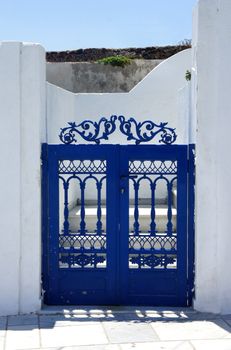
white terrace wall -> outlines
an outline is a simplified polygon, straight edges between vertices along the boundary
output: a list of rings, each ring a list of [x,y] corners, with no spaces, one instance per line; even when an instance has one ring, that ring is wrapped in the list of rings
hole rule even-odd
[[[0,184],[0,269],[0,315],[23,313],[38,310],[41,305],[40,299],[41,291],[40,285],[41,275],[41,205],[40,196],[41,192],[40,163],[41,142],[45,142],[45,53],[43,48],[39,45],[14,42],[8,43],[0,43],[0,114],[2,130],[0,141],[0,157],[1,161]]]
[[[190,69],[191,65],[191,50],[187,49],[177,54],[164,61],[153,70],[137,85],[128,93],[110,93],[96,94],[92,93],[88,94],[81,93],[75,94],[62,89],[54,85],[47,83],[47,117],[48,143],[60,143],[58,136],[60,128],[67,126],[68,121],[73,121],[80,122],[86,119],[97,121],[102,117],[108,117],[113,114],[118,115],[123,115],[127,118],[132,117],[139,121],[150,119],[158,123],[163,121],[168,122],[170,127],[175,127],[178,135],[177,144],[183,144],[188,142],[188,122],[179,111],[179,103],[178,92],[186,83],[185,76],[186,70]],[[126,137],[120,135],[115,132],[110,138],[110,143],[127,143]]]
[[[60,127],[64,127],[71,120],[80,121],[87,118],[97,120],[102,116],[109,116],[113,114],[123,114],[127,117],[133,116],[139,120],[150,118],[157,122],[168,121],[170,126],[176,127],[178,135],[178,143],[194,142],[193,132],[188,140],[187,124],[193,126],[197,120],[196,189],[196,240],[195,244],[196,256],[195,265],[196,279],[194,307],[199,310],[224,313],[231,313],[231,276],[230,272],[231,260],[230,248],[231,244],[230,212],[231,204],[231,172],[230,159],[231,139],[230,134],[231,120],[229,116],[231,109],[230,86],[231,70],[230,66],[231,42],[231,0],[200,0],[194,14],[192,85],[192,98],[191,113],[188,107],[189,85],[178,93],[185,83],[184,76],[186,70],[190,68],[190,51],[184,51],[163,62],[131,91],[125,94],[74,94],[45,83],[45,53],[40,45],[17,43],[0,43],[0,112],[2,131],[0,142],[0,157],[1,161],[0,188],[0,315],[37,311],[41,306],[41,226],[41,199],[40,154],[42,142],[59,143],[58,134]],[[117,143],[123,140],[115,137],[113,142]],[[48,123],[46,128],[46,114],[48,118]],[[191,116],[189,124],[185,121]]]
[[[181,144],[187,144],[189,135],[188,124],[188,110],[189,102],[188,85],[185,79],[185,73],[191,66],[191,50],[187,49],[177,54],[162,62],[156,67],[137,85],[128,93],[81,93],[75,94],[47,82],[47,121],[48,143],[60,144],[60,140],[58,136],[60,128],[68,126],[68,121],[74,121],[78,123],[87,119],[97,121],[102,117],[109,117],[113,114],[119,115],[123,114],[126,118],[133,117],[138,121],[150,119],[157,123],[164,121],[169,123],[170,127],[176,128],[176,132],[178,136],[176,143]],[[124,135],[117,131],[108,137],[111,138],[105,143],[112,143],[125,144],[129,143]],[[86,199],[95,199],[95,187],[93,182],[88,184],[86,192]],[[69,188],[69,201],[72,205],[76,201],[79,194],[75,187]],[[166,198],[165,186],[158,186],[158,199]],[[143,186],[140,192],[141,199],[146,197],[145,188]],[[182,100],[180,89],[184,86],[184,95]],[[86,142],[79,137],[79,143],[86,143]],[[62,202],[60,202],[60,208],[62,208]]]
[[[184,113],[178,113],[179,106],[178,91],[185,83],[185,71],[190,68],[190,49],[182,52],[163,62],[132,90],[128,93],[106,94],[74,94],[45,82],[45,51],[40,45],[14,42],[0,43],[0,113],[2,125],[4,129],[0,142],[0,154],[2,170],[0,174],[0,219],[1,223],[0,234],[0,315],[33,312],[40,309],[41,305],[41,187],[40,164],[41,146],[42,142],[55,143],[60,143],[58,136],[60,128],[66,126],[68,121],[80,121],[87,119],[97,120],[102,116],[108,117],[112,114],[132,116],[139,120],[150,119],[156,122],[167,121],[169,125],[176,128],[178,135],[177,143],[187,143],[188,138],[187,121]],[[110,142],[119,143],[127,143],[126,139],[122,139],[115,135]]]
[[[231,194],[231,188],[230,184],[231,178],[231,139],[230,135],[231,123],[231,90],[230,86],[231,74],[230,58],[231,52],[231,0],[201,0],[195,10],[194,17],[193,52],[194,61],[193,66],[193,110],[197,120],[196,179],[196,288],[195,292],[196,298],[194,306],[198,310],[222,313],[231,313],[231,226],[230,222]]]
[[[91,62],[48,62],[46,65],[46,73],[47,81],[62,88],[75,93],[92,93],[125,92],[129,91],[163,60],[154,59],[156,60],[133,59],[130,64],[123,67],[102,64]]]

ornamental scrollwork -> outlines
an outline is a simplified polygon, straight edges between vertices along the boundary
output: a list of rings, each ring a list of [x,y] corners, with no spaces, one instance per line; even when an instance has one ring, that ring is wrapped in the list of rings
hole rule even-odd
[[[134,140],[137,145],[143,142],[148,142],[159,136],[159,142],[164,144],[169,145],[175,142],[177,137],[175,129],[167,126],[169,124],[166,122],[161,122],[159,125],[150,120],[146,120],[141,122],[137,122],[134,118],[129,118],[127,121],[124,116],[120,116],[112,115],[109,119],[105,118],[101,118],[98,122],[94,122],[90,120],[86,120],[77,125],[75,122],[69,122],[68,125],[70,126],[61,129],[59,136],[60,140],[65,144],[70,144],[78,142],[78,136],[82,137],[85,141],[98,143],[99,145],[101,140],[108,140],[110,134],[114,133],[116,129],[116,121],[120,122],[119,123],[119,128],[120,132],[126,136],[128,141]]]
[[[146,256],[142,255],[140,255],[130,258],[130,262],[133,264],[137,264],[140,268],[143,267],[147,266],[151,268],[162,267],[167,268],[168,264],[173,264],[176,262],[176,258],[172,257],[164,256],[160,256],[150,255]]]
[[[116,128],[115,122],[117,118],[114,114],[109,118],[111,119],[101,118],[98,123],[90,120],[86,120],[77,125],[75,122],[68,122],[69,126],[65,128],[62,128],[59,137],[62,142],[66,144],[70,144],[78,142],[77,135],[81,136],[85,141],[94,142],[99,145],[101,139],[108,140],[108,136],[114,132]]]
[[[120,122],[120,131],[127,136],[127,140],[135,140],[136,145],[142,142],[148,142],[152,140],[160,133],[160,137],[159,142],[166,144],[171,144],[175,142],[177,136],[175,132],[175,129],[167,127],[168,122],[163,122],[159,124],[156,124],[152,121],[148,120],[141,122],[137,122],[134,118],[130,118],[126,121],[124,116],[119,116],[118,118]]]
[[[60,262],[64,264],[69,264],[67,265],[71,266],[77,265],[83,268],[88,265],[91,266],[97,267],[97,265],[106,261],[106,259],[104,256],[100,256],[96,254],[87,255],[82,253],[83,254],[73,255],[62,255],[60,259]]]

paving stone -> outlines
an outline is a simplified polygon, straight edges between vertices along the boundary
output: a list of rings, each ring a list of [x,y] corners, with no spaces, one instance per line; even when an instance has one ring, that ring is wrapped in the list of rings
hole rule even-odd
[[[150,311],[146,312],[144,312],[128,313],[123,315],[124,319],[124,320],[138,322],[144,322],[148,323],[152,321],[172,320],[176,321],[177,320],[185,320],[190,319],[188,316],[183,313],[165,313]]]
[[[120,346],[121,350],[194,350],[192,346],[189,342],[181,341],[171,341],[167,342],[154,342],[148,343],[150,342],[144,343],[136,343],[124,344],[120,344]]]
[[[133,318],[140,319],[140,322],[143,318],[144,322],[146,319],[147,321],[152,319],[155,320],[173,320],[177,321],[184,320],[182,321],[191,320],[212,320],[220,318],[220,316],[216,314],[210,313],[202,313],[196,312],[178,311],[172,312],[174,311],[155,311],[147,310],[143,311],[139,310],[136,310],[136,312],[126,314],[127,317],[131,319]]]
[[[6,330],[7,318],[5,317],[0,317],[0,339],[4,337],[6,334]],[[0,348],[1,350],[1,346]]]
[[[212,350],[230,350],[231,348],[231,339],[219,339],[217,340],[192,340],[191,342],[193,346],[194,350],[207,350],[205,349]]]
[[[4,338],[6,334],[6,330],[7,318],[5,317],[0,317],[0,350],[4,349],[3,348]]]
[[[4,345],[5,339],[6,338],[2,337],[0,339],[0,350],[4,350]]]
[[[39,331],[37,327],[30,325],[25,325],[23,326],[11,326],[8,331],[7,329],[6,340],[6,350],[13,350],[24,349],[39,348],[40,345],[39,340]]]
[[[122,321],[124,322],[103,322],[103,325],[107,335],[110,342],[115,343],[122,343],[137,342],[154,341],[158,339],[158,338],[155,332],[149,324],[141,323],[130,322],[126,322]]]
[[[38,325],[38,316],[36,315],[20,315],[18,316],[9,316],[8,319],[8,326],[15,326],[32,325]]]
[[[110,307],[98,307],[94,306],[90,307],[82,306],[84,307],[78,306],[80,307],[73,307],[69,306],[65,307],[55,306],[48,306],[37,312],[40,315],[80,315],[105,314],[105,315],[109,312],[111,312],[112,308]]]
[[[43,316],[39,316],[39,322],[40,328],[51,328],[59,326],[69,326],[86,325],[84,326],[95,324],[100,324],[101,321],[119,321],[124,320],[124,316],[122,315],[114,315],[110,314],[112,315],[105,315],[101,316],[97,315],[90,316],[86,315],[57,315]]]
[[[202,320],[200,321],[207,320],[214,320],[219,319],[222,317],[218,314],[211,313],[205,312],[194,312],[196,313],[188,314],[189,318],[189,319],[194,320]]]
[[[7,317],[0,317],[0,330],[5,330],[6,329]]]
[[[168,308],[160,307],[145,307],[123,306],[97,307],[97,306],[86,307],[84,306],[74,307],[68,306],[70,307],[52,306],[46,306],[42,310],[38,311],[39,315],[64,315],[68,314],[70,315],[79,314],[83,314],[87,315],[92,314],[105,314],[111,313],[116,314],[120,313],[124,313],[143,312],[141,313],[150,312],[157,312],[163,314],[163,313],[167,314],[176,313],[180,314],[181,313],[192,314],[199,313],[191,308],[167,307]]]
[[[44,348],[44,347],[37,349],[39,348],[33,349],[29,349],[32,350],[40,350],[38,349],[47,350],[121,350],[119,346],[120,345],[112,344],[114,345],[110,344],[112,345],[93,345],[75,346],[54,347]],[[24,350],[28,350],[26,349],[21,349]]]
[[[223,317],[223,319],[230,327],[231,325],[231,318]]]
[[[231,319],[231,314],[228,314],[220,316],[222,318],[227,319]]]
[[[6,327],[2,327],[1,329],[0,327],[0,338],[5,337],[6,333]]]
[[[100,345],[84,346],[67,347],[62,348],[62,350],[120,350],[120,349],[119,345],[111,344],[109,345]],[[59,350],[58,348],[57,350]]]
[[[40,330],[42,347],[59,347],[81,345],[88,345],[105,344],[109,343],[103,329],[102,325],[93,325],[95,324],[90,325],[86,325],[82,325],[66,327],[43,328]]]
[[[151,324],[153,328],[161,340],[180,340],[201,339],[216,339],[223,338],[230,335],[230,329],[228,325],[224,321],[220,320],[213,321],[197,321],[175,322],[152,322]]]

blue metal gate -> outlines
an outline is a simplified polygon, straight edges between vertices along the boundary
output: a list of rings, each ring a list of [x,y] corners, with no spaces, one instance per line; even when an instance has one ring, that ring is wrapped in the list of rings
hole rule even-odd
[[[43,219],[43,288],[45,292],[44,300],[46,304],[131,305],[162,305],[183,306],[190,305],[192,294],[193,254],[193,213],[188,217],[189,207],[193,202],[193,175],[188,173],[189,156],[190,148],[185,145],[69,145],[44,145],[43,154],[43,196],[44,200]]]

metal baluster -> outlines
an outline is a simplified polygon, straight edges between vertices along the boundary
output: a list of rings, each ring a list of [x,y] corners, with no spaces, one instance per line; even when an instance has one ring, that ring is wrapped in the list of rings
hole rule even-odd
[[[140,231],[139,230],[139,218],[138,199],[139,183],[134,181],[134,189],[135,193],[134,204],[134,226],[133,224],[134,230],[134,235],[137,236],[138,236]]]
[[[70,253],[68,256],[67,262],[68,260],[68,267],[71,268],[72,266],[72,258],[71,260],[72,255]]]
[[[151,215],[150,232],[150,236],[155,236],[156,232],[155,214],[155,197],[156,183],[151,182],[150,184],[151,190]]]
[[[64,235],[66,235],[70,232],[69,227],[69,222],[68,217],[69,217],[68,200],[68,194],[69,182],[64,181],[63,183],[64,193],[64,214],[63,231]]]
[[[79,231],[81,235],[85,235],[86,231],[85,214],[85,182],[83,181],[80,182],[81,196],[81,210],[80,214],[81,218],[80,225],[80,229]]]
[[[96,229],[97,235],[101,235],[102,233],[102,223],[101,219],[102,215],[101,204],[101,195],[102,183],[101,181],[97,181],[97,213],[97,218]]]
[[[172,183],[170,182],[167,183],[168,195],[168,209],[167,213],[168,217],[167,230],[167,234],[168,236],[172,236],[172,225],[173,227],[172,222]]]

